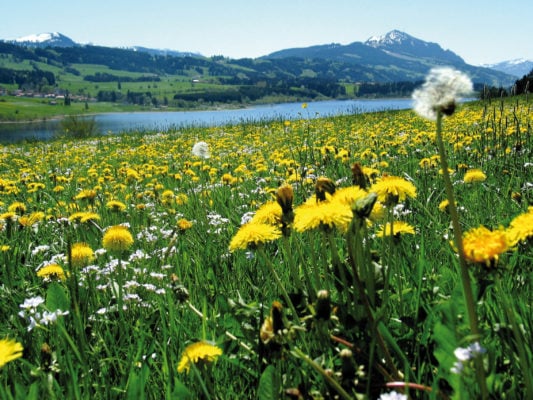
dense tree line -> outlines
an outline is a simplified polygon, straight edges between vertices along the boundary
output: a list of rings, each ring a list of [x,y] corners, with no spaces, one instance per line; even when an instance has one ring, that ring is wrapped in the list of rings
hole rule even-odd
[[[419,82],[401,81],[403,82],[370,83],[365,83],[359,84],[359,88],[357,94],[363,96],[371,95],[382,96],[396,96],[403,97],[410,96],[415,89],[423,83]]]
[[[107,73],[102,73],[98,72],[93,75],[84,76],[84,80],[91,82],[157,82],[161,81],[160,77],[155,75],[149,76],[134,77],[124,76],[119,76]]]
[[[515,82],[514,92],[517,94],[522,94],[527,92],[529,93],[533,92],[533,70],[532,70],[526,75],[525,75],[520,79]]]
[[[20,87],[27,86],[36,87],[44,85],[56,85],[55,77],[52,72],[44,71],[39,69],[27,70],[15,70],[4,68],[0,68],[0,83],[9,84],[15,83]]]

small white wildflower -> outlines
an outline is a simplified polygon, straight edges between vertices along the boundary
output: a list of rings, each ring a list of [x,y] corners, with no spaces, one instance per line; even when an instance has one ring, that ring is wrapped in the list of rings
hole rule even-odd
[[[455,103],[458,97],[470,94],[473,90],[473,85],[471,80],[466,74],[449,67],[438,67],[430,70],[422,87],[414,91],[412,95],[414,102],[414,109],[416,113],[425,118],[432,120],[436,120],[438,111],[447,115],[451,115],[455,108]]]
[[[196,143],[195,143],[192,149],[192,155],[205,159],[211,158],[210,157],[209,145],[205,142],[201,141]]]
[[[44,303],[44,298],[40,296],[36,296],[36,297],[25,299],[24,303],[20,305],[20,309],[21,308],[28,311],[35,311],[36,308],[40,305]]]
[[[463,348],[459,347],[454,350],[454,354],[458,361],[465,361],[470,360],[471,356],[471,353],[469,349],[467,348]]]
[[[405,395],[394,391],[391,392],[382,394],[381,395],[378,400],[406,400],[409,398]]]
[[[32,255],[33,256],[34,256],[38,254],[43,253],[49,250],[50,248],[50,246],[46,245],[39,245],[34,248],[31,253]]]
[[[254,215],[255,215],[255,211],[251,211],[243,214],[241,218],[241,225],[243,225],[251,221]]]

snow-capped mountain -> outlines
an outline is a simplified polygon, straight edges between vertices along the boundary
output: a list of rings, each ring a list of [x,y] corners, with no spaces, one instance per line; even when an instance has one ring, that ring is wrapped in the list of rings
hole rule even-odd
[[[58,32],[47,33],[33,34],[13,39],[4,40],[5,42],[27,47],[37,47],[41,48],[52,47],[69,47],[84,46],[81,44],[77,43],[68,37]],[[129,47],[122,47],[122,49],[148,53],[153,55],[181,57],[190,56],[202,56],[198,53],[188,52],[183,52],[166,49],[153,49],[140,46],[133,46]]]
[[[398,30],[393,30],[383,35],[370,37],[364,44],[371,47],[382,50],[388,53],[409,56],[413,56],[419,58],[429,58],[433,60],[441,60],[446,62],[459,63],[464,63],[464,60],[456,54],[449,50],[445,50],[438,44],[421,40]]]
[[[5,41],[7,42],[28,47],[69,47],[78,46],[78,44],[68,37],[58,32],[50,32],[48,33],[33,34]]]
[[[533,70],[533,60],[529,60],[521,58],[519,59],[510,60],[492,64],[486,64],[482,66],[488,68],[498,71],[503,72],[508,74],[513,75],[520,78],[527,74]]]

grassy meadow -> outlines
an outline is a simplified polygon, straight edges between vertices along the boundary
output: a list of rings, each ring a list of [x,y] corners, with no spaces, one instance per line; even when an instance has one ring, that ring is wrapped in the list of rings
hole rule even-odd
[[[533,165],[532,99],[524,97],[461,104],[453,115],[443,119],[442,132],[461,227],[479,332],[472,333],[469,314],[472,303],[463,294],[464,281],[455,245],[434,124],[410,111],[394,111],[311,119],[304,104],[298,120],[152,132],[5,145],[0,153],[0,306],[0,399],[200,399],[357,399],[392,398],[401,393],[413,399],[473,399],[480,398],[521,399],[533,394],[533,312],[532,307]]]

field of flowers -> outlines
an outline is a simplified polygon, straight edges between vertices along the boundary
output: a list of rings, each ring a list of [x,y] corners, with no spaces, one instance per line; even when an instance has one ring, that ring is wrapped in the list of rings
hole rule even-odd
[[[406,110],[313,119],[304,104],[300,119],[153,133],[148,132],[2,146],[0,154],[0,399],[86,398],[171,399],[294,398],[490,398],[511,399],[533,397],[532,316],[533,159],[532,98],[523,97],[461,104],[453,114],[444,118],[438,135],[435,122]],[[437,135],[443,139],[449,173],[445,175]],[[458,251],[455,220],[465,234]],[[450,188],[456,207],[450,204]],[[452,178],[448,189],[445,176]]]

